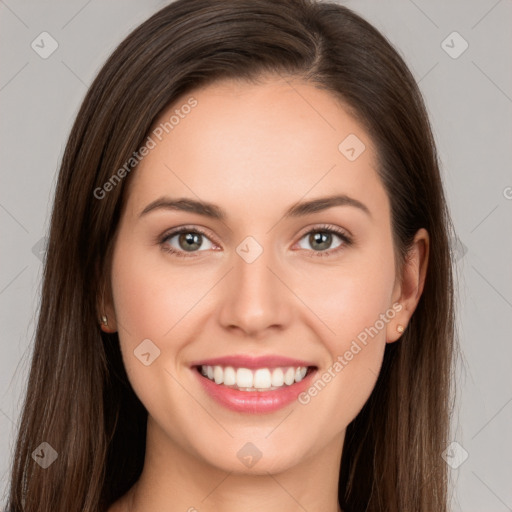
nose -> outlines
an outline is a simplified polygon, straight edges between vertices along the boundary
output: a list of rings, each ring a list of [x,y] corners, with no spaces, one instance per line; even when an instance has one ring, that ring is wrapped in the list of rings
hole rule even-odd
[[[219,315],[219,320],[223,328],[235,331],[237,330],[256,338],[263,337],[268,330],[283,330],[289,325],[293,312],[293,295],[286,285],[286,279],[276,262],[272,259],[270,250],[265,249],[257,259],[249,263],[235,253],[234,258],[234,267],[225,279],[223,300]]]

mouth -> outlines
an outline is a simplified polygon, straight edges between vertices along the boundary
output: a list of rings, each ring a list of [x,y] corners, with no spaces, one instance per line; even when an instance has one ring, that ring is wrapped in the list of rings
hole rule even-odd
[[[191,365],[191,369],[196,376],[202,389],[208,397],[219,405],[236,412],[258,414],[270,413],[281,409],[297,400],[299,394],[309,387],[319,368],[304,361],[276,356],[255,358],[240,356],[233,356],[196,362]]]
[[[213,382],[217,385],[244,392],[273,391],[291,386],[302,381],[313,372],[317,369],[316,366],[299,366],[265,367],[253,369],[249,368],[217,365],[198,365],[194,367],[201,376]]]

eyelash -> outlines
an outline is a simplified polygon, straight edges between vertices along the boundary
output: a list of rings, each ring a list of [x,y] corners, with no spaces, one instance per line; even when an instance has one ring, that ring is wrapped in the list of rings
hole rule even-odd
[[[344,230],[331,225],[322,225],[310,230],[302,235],[299,240],[312,233],[324,233],[335,234],[344,242],[339,246],[333,249],[329,249],[325,251],[315,251],[311,250],[308,257],[323,257],[330,256],[335,253],[339,252],[345,248],[351,246],[353,241]],[[196,257],[192,251],[189,255],[184,251],[179,251],[167,245],[166,242],[175,236],[185,233],[189,233],[200,234],[209,239],[210,239],[207,233],[200,228],[196,227],[185,226],[166,233],[160,238],[158,242],[163,250],[178,257]],[[203,251],[194,251],[198,253]]]

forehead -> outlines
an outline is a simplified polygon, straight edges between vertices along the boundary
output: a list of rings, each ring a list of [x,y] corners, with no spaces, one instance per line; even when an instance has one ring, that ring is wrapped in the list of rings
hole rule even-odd
[[[306,196],[328,195],[337,192],[358,196],[361,201],[373,195],[382,196],[383,190],[376,169],[377,161],[371,140],[362,126],[333,94],[297,79],[273,78],[258,84],[229,80],[218,82],[182,95],[155,121],[150,135],[155,143],[154,147],[133,172],[129,194],[136,203],[148,202],[165,193],[175,196],[199,197],[216,202],[235,201],[240,206],[292,203]]]

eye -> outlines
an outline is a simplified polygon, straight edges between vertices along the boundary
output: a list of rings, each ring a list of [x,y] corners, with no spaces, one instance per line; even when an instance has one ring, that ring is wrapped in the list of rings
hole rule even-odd
[[[310,256],[315,257],[329,256],[342,250],[347,246],[352,245],[352,240],[348,235],[348,234],[339,228],[332,226],[319,226],[319,227],[309,231],[300,239],[305,241],[314,249]],[[332,247],[333,242],[336,238],[339,240],[338,244]],[[301,248],[308,249],[308,247],[304,247],[300,245]]]
[[[185,226],[171,231],[163,235],[159,242],[163,250],[179,257],[195,257],[194,253],[215,249],[215,246],[208,237],[205,232],[196,227]],[[299,244],[301,249],[309,249],[301,245],[301,240],[306,240],[313,248],[309,256],[315,257],[320,256],[327,256],[340,251],[352,244],[352,240],[348,234],[343,230],[334,226],[324,225],[311,230],[301,237]],[[333,242],[336,238],[340,241],[332,248]],[[207,246],[199,250],[206,240]]]
[[[183,227],[165,234],[160,241],[162,249],[175,255],[181,257],[189,257],[194,255],[186,253],[202,252],[197,250],[203,245],[205,240],[210,244],[204,250],[212,249],[214,246],[204,232],[196,227],[192,228],[188,227]]]

